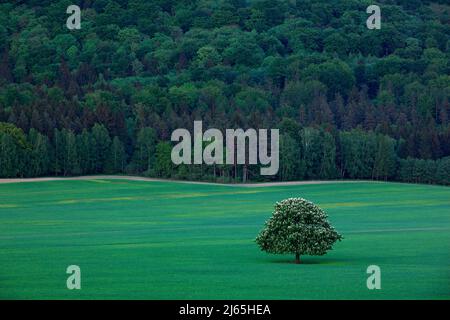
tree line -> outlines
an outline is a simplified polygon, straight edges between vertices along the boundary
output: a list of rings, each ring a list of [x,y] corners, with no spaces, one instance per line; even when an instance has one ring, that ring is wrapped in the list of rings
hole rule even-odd
[[[166,178],[214,181],[218,182],[265,181],[267,177],[259,175],[259,165],[174,165],[171,159],[172,143],[164,141],[157,141],[153,128],[148,127],[140,129],[132,154],[127,153],[123,143],[118,136],[111,137],[107,129],[102,124],[95,124],[91,130],[84,129],[79,135],[67,129],[55,130],[51,140],[32,128],[27,135],[20,129],[11,124],[0,123],[0,177],[9,177],[69,176],[87,174],[134,174]],[[434,160],[416,159],[412,158],[402,159],[398,156],[404,142],[394,140],[388,136],[371,131],[367,132],[360,129],[330,132],[312,127],[300,128],[291,120],[287,119],[283,122],[280,146],[280,169],[277,175],[268,179],[283,181],[313,179],[356,179],[389,180],[419,183],[430,183],[450,185],[450,157]],[[204,148],[209,144],[205,143]]]

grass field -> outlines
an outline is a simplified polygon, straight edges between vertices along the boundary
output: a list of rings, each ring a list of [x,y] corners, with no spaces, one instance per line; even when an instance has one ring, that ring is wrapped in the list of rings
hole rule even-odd
[[[0,299],[43,299],[53,298],[70,299],[305,299],[411,299],[415,298],[450,299],[450,188],[435,186],[377,183],[324,184],[249,188],[245,187],[119,180],[86,180],[1,184],[0,189]],[[274,202],[285,198],[299,196],[312,200],[326,210],[333,224],[345,238],[323,257],[302,257],[304,264],[294,265],[292,256],[269,255],[260,251],[253,240],[265,221],[270,217]],[[66,267],[73,264],[81,266],[82,290],[66,289]],[[374,264],[381,267],[382,290],[368,290],[366,286],[366,267]]]

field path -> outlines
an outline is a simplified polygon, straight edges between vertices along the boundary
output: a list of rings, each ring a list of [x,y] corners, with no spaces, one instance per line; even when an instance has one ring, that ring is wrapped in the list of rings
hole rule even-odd
[[[105,179],[120,180],[143,181],[173,182],[178,183],[198,184],[207,185],[215,185],[235,187],[261,187],[280,186],[303,185],[331,184],[336,183],[348,183],[373,182],[375,181],[353,180],[332,180],[300,181],[278,182],[246,183],[248,184],[222,183],[203,182],[193,181],[162,179],[151,178],[135,176],[102,175],[94,175],[92,176],[64,177],[54,177],[30,178],[0,179],[0,184],[14,183],[33,182],[55,181],[76,180],[98,180]]]

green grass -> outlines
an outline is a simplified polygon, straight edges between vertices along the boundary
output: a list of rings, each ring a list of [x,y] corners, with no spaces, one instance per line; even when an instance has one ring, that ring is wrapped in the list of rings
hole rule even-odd
[[[0,185],[0,299],[101,299],[341,299],[412,299],[417,298],[450,299],[450,188],[435,186],[377,183],[332,184],[251,188],[225,186],[117,180],[90,180],[86,181],[62,181],[6,184]],[[304,197],[318,204],[327,211],[334,226],[346,238],[323,257],[302,257],[304,264],[294,265],[292,256],[270,255],[260,251],[253,240],[265,221],[269,218],[275,202],[288,197]],[[82,274],[82,289],[69,291],[66,287],[66,267],[73,264],[80,265]],[[373,264],[380,266],[382,274],[382,290],[368,290],[366,286],[366,268]]]

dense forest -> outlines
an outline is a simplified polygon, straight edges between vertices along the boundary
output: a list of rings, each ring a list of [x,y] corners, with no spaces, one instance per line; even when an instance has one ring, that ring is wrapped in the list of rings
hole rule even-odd
[[[374,2],[362,0],[78,0],[0,2],[0,177],[62,176],[105,173],[124,173],[166,178],[231,182],[273,180],[332,179],[374,179],[424,183],[450,184],[450,7],[447,1],[401,0],[376,1],[382,11],[382,26],[380,30],[368,30],[366,8]],[[173,166],[170,156],[173,144],[170,140],[172,131],[178,128],[192,129],[194,120],[203,120],[204,127],[225,128],[278,128],[280,132],[280,170],[275,177],[260,176],[258,165]],[[82,10],[81,30],[68,30],[66,8],[72,4],[78,4]]]

